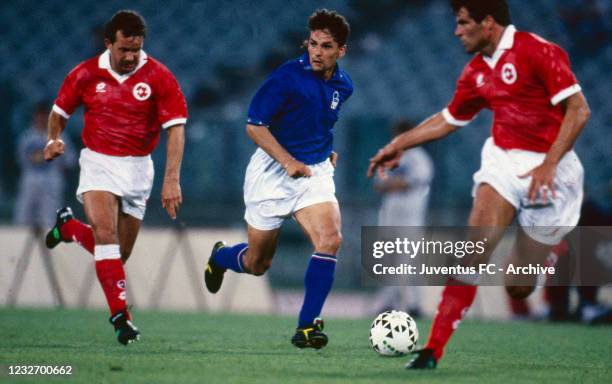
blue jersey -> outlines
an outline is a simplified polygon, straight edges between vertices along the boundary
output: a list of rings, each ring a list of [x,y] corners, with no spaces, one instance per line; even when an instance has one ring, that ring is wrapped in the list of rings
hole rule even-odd
[[[340,108],[353,92],[352,82],[348,75],[337,66],[331,78],[327,81],[313,72],[309,63],[308,52],[297,59],[289,61],[275,70],[258,90],[251,102],[248,114],[248,124],[266,126],[282,147],[298,160],[308,165],[319,163],[329,158],[333,148],[333,127],[339,116]]]

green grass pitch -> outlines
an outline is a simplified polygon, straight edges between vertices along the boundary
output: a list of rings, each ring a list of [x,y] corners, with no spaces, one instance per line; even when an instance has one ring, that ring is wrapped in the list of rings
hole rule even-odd
[[[214,315],[208,314],[134,311],[135,322],[144,335],[140,342],[124,347],[116,342],[105,312],[74,310],[22,310],[0,309],[0,382],[128,383],[465,383],[505,383],[514,382],[553,383],[585,382],[602,383],[612,381],[612,328],[571,325],[465,321],[447,348],[445,357],[436,371],[407,371],[403,367],[408,357],[391,358],[379,357],[370,347],[368,340],[369,320],[327,320],[326,329],[331,343],[321,351],[295,349],[289,342],[295,325],[293,318],[269,316]],[[16,377],[7,375],[7,365],[73,365],[72,377]],[[421,343],[427,335],[429,322],[419,321]]]

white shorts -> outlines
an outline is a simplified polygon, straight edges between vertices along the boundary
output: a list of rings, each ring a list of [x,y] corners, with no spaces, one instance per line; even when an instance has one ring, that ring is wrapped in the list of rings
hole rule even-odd
[[[244,198],[246,209],[244,218],[250,226],[260,230],[272,230],[280,227],[284,220],[300,209],[323,202],[337,202],[335,195],[335,187],[333,179],[334,169],[329,160],[310,166],[313,175],[308,178],[303,177],[296,179],[289,177],[281,165],[259,147],[251,158],[246,171],[244,187]]]
[[[76,194],[77,199],[82,203],[84,193],[90,191],[108,191],[121,198],[122,204],[121,208],[123,212],[142,221],[146,210],[146,204],[152,189],[154,174],[153,162],[150,156],[112,156],[99,153],[86,148],[81,151],[79,160],[80,168],[80,177],[79,184]]]
[[[519,224],[532,239],[544,244],[555,245],[576,226],[580,217],[580,213],[583,197],[583,180],[584,172],[581,162],[573,150],[565,154],[558,165],[554,182],[555,186],[556,198],[549,205],[532,205],[527,200],[528,190],[532,177],[522,178],[517,177],[526,173],[541,164],[546,154],[517,149],[505,150],[495,145],[492,138],[488,138],[483,148],[481,158],[481,168],[473,175],[474,185],[471,195],[475,196],[478,186],[483,183],[491,185],[500,195],[517,209],[518,220]]]

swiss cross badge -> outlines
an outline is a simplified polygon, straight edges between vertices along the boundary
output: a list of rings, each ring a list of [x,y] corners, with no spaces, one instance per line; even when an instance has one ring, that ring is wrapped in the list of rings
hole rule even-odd
[[[517,78],[517,72],[515,66],[511,63],[506,63],[502,66],[501,73],[501,77],[504,83],[508,84],[512,84],[516,82]]]
[[[147,84],[143,82],[140,82],[133,87],[133,95],[137,100],[142,101],[146,100],[147,99],[151,96],[151,87]]]

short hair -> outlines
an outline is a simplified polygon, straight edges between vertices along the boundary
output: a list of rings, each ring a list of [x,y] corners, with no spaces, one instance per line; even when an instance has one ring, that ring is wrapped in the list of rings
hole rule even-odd
[[[511,25],[511,18],[508,5],[507,0],[450,0],[450,5],[456,15],[463,6],[467,10],[472,18],[479,24],[488,15],[492,16],[497,23],[503,26]]]
[[[413,121],[406,119],[399,119],[392,127],[392,133],[395,137],[396,136],[412,129],[416,126],[415,125]]]
[[[42,114],[48,115],[49,114],[51,110],[50,106],[51,102],[47,100],[42,100],[37,102],[34,106],[32,113],[33,115]]]
[[[104,31],[104,37],[114,43],[116,39],[116,34],[120,29],[125,37],[130,37],[139,36],[146,37],[146,24],[143,17],[135,11],[131,10],[120,10],[113,15],[110,20],[106,23]]]
[[[336,11],[324,9],[317,9],[309,18],[308,24],[310,31],[321,30],[327,29],[339,46],[343,46],[346,45],[350,32],[350,27],[345,17],[336,12]]]

